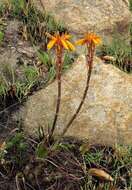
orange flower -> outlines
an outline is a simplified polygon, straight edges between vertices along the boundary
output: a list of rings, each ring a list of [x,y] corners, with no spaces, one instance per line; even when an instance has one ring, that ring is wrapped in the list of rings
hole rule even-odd
[[[49,49],[50,49],[54,46],[57,46],[60,50],[60,48],[64,48],[68,50],[74,51],[75,49],[74,45],[69,41],[69,40],[71,36],[67,34],[61,34],[63,35],[57,34],[54,35],[54,36],[48,33],[47,32],[47,36],[51,39],[48,44],[47,47]]]
[[[77,45],[82,45],[89,44],[93,43],[91,44],[97,45],[101,43],[101,38],[95,34],[93,33],[88,33],[84,36],[85,37],[81,39],[76,42]]]

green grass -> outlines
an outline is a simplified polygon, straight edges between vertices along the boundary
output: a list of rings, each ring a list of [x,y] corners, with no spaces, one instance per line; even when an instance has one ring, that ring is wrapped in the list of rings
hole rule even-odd
[[[94,167],[95,168],[99,168],[105,170],[113,177],[114,181],[115,182],[110,183],[108,182],[103,184],[103,190],[109,190],[113,188],[125,189],[131,190],[132,188],[132,176],[131,178],[132,170],[132,147],[130,146],[118,146],[120,145],[116,146],[114,151],[111,149],[99,149],[94,148],[85,153],[84,158],[86,164],[88,168]],[[96,184],[97,186],[97,179],[93,178],[90,176],[89,175],[86,179],[86,183],[82,189],[85,190],[93,189],[97,189]]]
[[[21,132],[16,132],[10,136],[12,137],[7,138],[5,142],[0,150],[0,165],[2,174],[5,174],[7,182],[12,183],[8,179],[11,171],[12,173],[12,182],[15,180],[16,175],[20,172],[24,174],[24,180],[30,184],[34,189],[36,187],[36,183],[40,185],[40,187],[45,187],[45,189],[49,188],[52,185],[56,184],[56,190],[69,189],[70,185],[73,190],[96,190],[101,189],[106,190],[123,189],[132,190],[132,146],[117,145],[114,147],[108,147],[97,145],[88,145],[87,150],[84,154],[80,152],[80,145],[67,140],[63,142],[61,142],[53,152],[48,154],[49,148],[44,142],[46,141],[39,141],[37,138],[33,139],[27,136]],[[112,182],[106,181],[102,181],[101,178],[91,176],[88,171],[92,168],[97,168],[107,172],[115,180]],[[37,180],[32,180],[31,176],[32,175],[36,174]],[[12,168],[6,166],[12,165],[13,163],[13,168]],[[0,182],[1,182],[3,176],[0,176]],[[58,187],[55,182],[58,180]],[[76,180],[77,175],[79,178]],[[0,187],[1,187],[2,183],[0,183]]]
[[[117,35],[113,36],[113,41],[112,39],[111,43],[105,42],[103,44],[97,52],[97,53],[102,59],[104,55],[111,56],[116,60],[114,61],[108,61],[108,62],[113,64],[119,68],[120,69],[128,73],[132,73],[132,23],[130,23],[129,32],[130,35],[128,36],[129,40],[123,39],[123,37],[119,35]],[[130,4],[129,9],[130,7],[130,11],[132,11],[132,0],[129,0]]]
[[[21,34],[28,39],[33,43],[42,42],[46,47],[47,41],[47,37],[45,34],[45,32],[54,33],[58,31],[61,32],[63,32],[68,31],[62,22],[56,22],[56,21],[52,15],[44,11],[43,12],[38,10],[34,5],[32,1],[29,0],[28,4],[26,1],[27,0],[10,0],[8,4],[1,5],[0,12],[3,17],[6,11],[9,18],[15,18],[21,21],[23,24],[21,28]]]
[[[4,65],[1,72],[0,81],[0,97],[6,98],[7,97],[13,98],[17,97],[20,101],[25,97],[27,96],[33,86],[38,82],[39,78],[39,74],[36,67],[30,66],[21,66],[21,77],[18,72],[17,74],[17,69],[10,65],[6,65],[8,64]]]
[[[14,67],[10,65],[4,64],[3,65],[1,69],[0,82],[0,97],[4,98],[17,98],[20,102],[30,94],[35,88],[52,81],[54,80],[56,76],[55,59],[55,58],[52,53],[39,50],[37,50],[37,54],[39,61],[40,65],[24,66],[26,65],[19,65],[19,61],[17,64],[18,65]],[[64,56],[63,72],[70,68],[74,60],[74,55],[70,55],[67,53],[65,53]],[[44,71],[45,73],[46,72],[46,77],[45,74],[43,75],[43,69],[44,67],[47,71]]]
[[[6,12],[6,5],[4,3],[0,2],[0,18],[3,17],[3,16]]]
[[[132,71],[132,48],[130,44],[130,42],[127,42],[119,37],[120,36],[115,36],[117,37],[113,37],[113,39],[111,43],[107,43],[107,42],[102,45],[99,50],[98,52],[97,50],[97,54],[102,57],[106,55],[111,56],[115,59],[115,61],[111,61],[109,62],[113,64],[122,70],[126,72],[131,73]]]
[[[4,38],[4,34],[1,30],[0,32],[0,44],[1,44]]]
[[[0,18],[0,46],[1,46],[4,39],[5,32],[6,26],[5,20],[2,18]]]
[[[130,11],[132,11],[132,0],[129,0],[130,6]]]
[[[17,132],[16,134],[8,139],[6,144],[5,147],[4,151],[0,151],[0,160],[4,160],[4,159],[10,163],[11,164],[17,165],[18,168],[21,168],[23,164],[24,164],[27,159],[26,156],[26,151],[27,153],[29,148],[23,133],[21,132]],[[11,153],[14,152],[13,154]]]
[[[40,62],[46,66],[48,70],[48,75],[47,80],[48,82],[53,81],[54,78],[55,80],[56,73],[55,62],[55,58],[53,54],[49,52],[46,52],[39,50],[37,52],[38,59],[39,57]],[[63,67],[62,71],[64,72],[71,67],[71,66],[75,59],[76,55],[74,54],[68,55],[70,54],[66,52],[64,55],[63,62]]]

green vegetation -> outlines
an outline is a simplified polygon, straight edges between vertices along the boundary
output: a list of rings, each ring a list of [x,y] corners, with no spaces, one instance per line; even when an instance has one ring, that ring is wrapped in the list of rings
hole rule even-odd
[[[37,55],[41,64],[47,66],[45,67],[49,70],[48,71],[47,81],[50,82],[54,79],[55,79],[56,73],[55,63],[55,59],[54,55],[50,52],[46,52],[39,50],[37,51]],[[63,72],[70,68],[75,59],[77,55],[73,54],[69,55],[67,52],[64,54],[63,63]]]
[[[6,25],[5,27],[4,19],[1,18],[0,21],[0,45],[1,45],[4,39],[4,32]]]
[[[18,100],[22,101],[22,99],[26,97],[33,91],[35,87],[40,86],[43,84],[47,84],[45,83],[50,82],[55,78],[56,72],[54,60],[51,55],[45,52],[38,51],[38,57],[40,61],[40,65],[32,66],[28,66],[23,65],[19,66],[19,68],[9,65],[5,64],[2,66],[0,80],[0,97],[7,98],[15,98],[15,96]],[[74,59],[73,59],[66,54],[64,58],[64,70],[66,70],[72,63]],[[46,79],[44,81],[42,76],[43,68],[45,68],[47,73]]]
[[[109,60],[107,61],[115,65],[120,68],[120,69],[130,73],[132,72],[132,61],[131,63],[132,57],[132,50],[130,44],[122,39],[119,39],[121,38],[117,36],[116,38],[115,36],[110,44],[108,43],[103,44],[99,51],[97,52],[99,56],[103,58],[105,56],[110,56],[113,58]]]
[[[39,74],[37,70],[37,68],[30,66],[21,66],[21,77],[20,75],[16,68],[13,68],[13,66],[5,64],[2,69],[0,79],[0,97],[7,98],[13,98],[17,97],[20,101],[30,93],[30,91],[35,84],[38,83],[39,78]]]
[[[0,32],[0,44],[1,44],[4,38],[4,34],[1,30]]]
[[[132,167],[132,148],[128,146],[124,146],[108,147],[96,145],[91,145],[87,144],[86,151],[80,151],[84,143],[71,139],[64,139],[56,148],[53,152],[48,152],[49,148],[43,145],[44,141],[39,139],[33,139],[20,132],[15,133],[2,144],[0,148],[0,171],[2,175],[0,175],[0,188],[3,190],[2,182],[4,178],[5,183],[4,186],[5,190],[9,187],[5,184],[10,184],[10,174],[12,171],[12,177],[13,189],[17,184],[21,184],[21,189],[25,188],[32,187],[31,189],[37,189],[38,185],[41,188],[47,189],[51,186],[58,190],[68,189],[69,190],[96,190],[100,188],[105,190],[120,189],[132,189],[132,181],[131,177]],[[91,168],[99,169],[97,176],[89,172]],[[113,178],[113,182],[104,177],[108,174]],[[101,171],[105,171],[106,173],[102,179]],[[21,177],[16,182],[16,178],[21,173]],[[23,178],[23,183],[21,183],[21,178]]]
[[[110,183],[106,183],[100,184],[100,189],[101,187],[105,190],[116,189],[128,189],[128,190],[132,188],[132,180],[131,176],[132,166],[132,147],[127,146],[129,147],[122,146],[120,145],[121,146],[116,146],[115,149],[108,147],[110,148],[102,147],[92,147],[88,149],[90,150],[86,152],[84,156],[85,161],[88,168],[93,167],[95,168],[106,169],[106,171],[109,171],[109,175],[110,173],[114,180],[114,182]],[[89,176],[83,190],[96,189],[97,189],[98,180],[99,179],[95,178],[94,179]]]
[[[21,21],[23,24],[20,31],[23,38],[27,40],[28,39],[33,43],[39,42],[43,42],[46,48],[47,38],[45,32],[53,33],[59,31],[59,32],[63,32],[67,31],[67,30],[63,24],[64,23],[56,22],[53,16],[48,13],[47,13],[44,11],[43,13],[36,8],[35,7],[33,4],[34,3],[30,0],[28,2],[25,0],[8,0],[6,4],[5,3],[1,9],[4,10],[1,14],[4,15],[6,10],[6,14],[10,17],[14,19],[15,18]]]
[[[17,63],[19,66],[18,67],[14,67],[10,65],[5,64],[2,66],[0,80],[0,97],[4,98],[4,99],[8,98],[8,99],[12,98],[17,98],[20,102],[25,98],[38,86],[38,87],[49,82],[53,81],[54,78],[55,80],[56,73],[55,62],[55,58],[49,53],[48,53],[41,51],[37,51],[37,55],[39,60],[39,65],[26,66],[21,63],[22,64],[23,65],[19,65],[20,64],[19,62]],[[64,57],[64,61],[63,70],[64,71],[70,67],[74,60],[73,56],[70,57],[67,53],[66,53]],[[43,78],[43,69],[46,69],[47,75],[45,81]]]
[[[132,0],[129,0],[130,6],[130,11],[132,11]]]
[[[112,42],[111,43],[105,42],[100,48],[97,52],[100,57],[109,63],[111,63],[118,67],[120,69],[128,73],[132,73],[132,23],[130,23],[129,32],[130,35],[129,35],[127,40],[122,37],[123,36],[117,35],[113,36]],[[130,9],[132,12],[132,0],[129,0],[130,4]],[[109,57],[104,57],[107,56]]]
[[[24,134],[20,133],[16,133],[15,135],[10,138],[9,139],[6,144],[5,146],[6,146],[4,151],[4,155],[2,159],[6,159],[5,160],[10,162],[11,163],[16,165],[20,168],[25,162],[27,160],[26,156],[26,152],[27,152],[29,148],[28,145],[25,140]],[[16,153],[16,154],[13,153],[17,152]]]

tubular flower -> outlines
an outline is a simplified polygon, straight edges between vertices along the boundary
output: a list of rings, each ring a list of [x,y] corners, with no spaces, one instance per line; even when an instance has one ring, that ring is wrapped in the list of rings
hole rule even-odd
[[[51,39],[48,44],[47,47],[49,49],[50,49],[55,46],[60,49],[60,48],[64,48],[71,51],[74,51],[75,49],[74,45],[68,40],[72,37],[68,34],[64,34],[60,35],[61,34],[55,34],[54,36],[48,33],[47,32],[47,36]]]
[[[101,38],[95,34],[93,33],[88,33],[84,36],[85,37],[81,39],[76,42],[77,45],[79,45],[92,44],[97,45],[101,43]]]

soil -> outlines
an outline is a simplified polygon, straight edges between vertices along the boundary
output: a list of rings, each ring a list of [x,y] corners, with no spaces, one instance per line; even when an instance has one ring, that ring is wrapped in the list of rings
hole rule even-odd
[[[11,149],[6,156],[4,161],[0,165],[0,189],[3,190],[41,190],[47,190],[51,189],[62,190],[79,190],[87,183],[91,183],[91,188],[87,188],[92,190],[95,186],[98,190],[102,185],[109,184],[109,189],[126,189],[126,184],[129,185],[130,177],[130,173],[129,173],[131,165],[130,164],[122,166],[120,164],[119,168],[116,168],[115,163],[119,161],[116,153],[114,148],[97,145],[93,145],[89,146],[87,153],[91,154],[95,154],[98,152],[102,152],[102,159],[100,163],[89,161],[91,162],[87,162],[87,158],[84,163],[84,161],[86,154],[82,155],[80,151],[80,146],[82,142],[80,142],[74,139],[64,139],[60,147],[54,151],[50,152],[45,158],[38,158],[35,151],[36,147],[36,143],[39,143],[39,140],[37,139],[26,138],[26,141],[28,149],[25,151],[24,155],[16,155],[17,159],[13,160],[13,154],[16,149]],[[90,179],[88,175],[88,170],[91,168],[95,168],[102,169],[108,173],[112,175],[112,173],[119,169],[120,176],[118,176],[117,181],[112,183],[105,181],[101,180],[100,178],[94,177]]]

